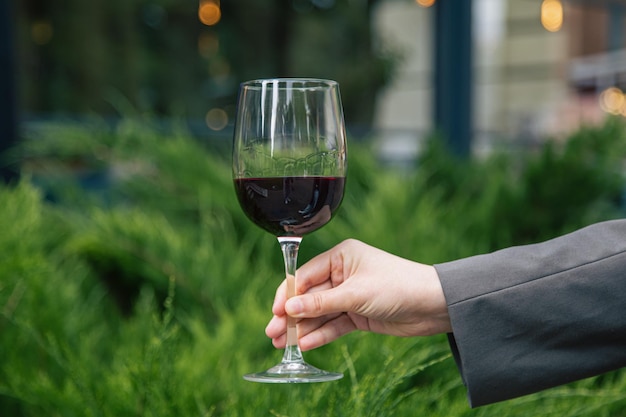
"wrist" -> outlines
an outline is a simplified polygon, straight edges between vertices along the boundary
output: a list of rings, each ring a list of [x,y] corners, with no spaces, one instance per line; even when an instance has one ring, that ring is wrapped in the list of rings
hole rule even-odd
[[[435,267],[430,265],[426,267],[425,276],[428,283],[428,303],[429,313],[432,323],[431,334],[450,333],[452,330],[447,303],[440,278]]]

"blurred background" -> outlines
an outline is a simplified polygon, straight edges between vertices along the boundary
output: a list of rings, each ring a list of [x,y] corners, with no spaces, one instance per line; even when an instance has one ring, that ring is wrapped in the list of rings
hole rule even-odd
[[[336,79],[340,82],[349,130],[356,136],[375,138],[382,156],[391,160],[413,158],[425,136],[450,124],[444,114],[459,115],[462,126],[450,133],[462,152],[486,153],[495,148],[531,146],[545,137],[561,137],[583,124],[598,124],[609,114],[621,114],[624,110],[621,90],[626,62],[624,22],[626,2],[615,0],[473,0],[461,2],[437,2],[433,0],[294,0],[290,2],[241,0],[230,1],[98,0],[87,3],[76,0],[53,1],[25,0],[2,6],[12,13],[13,36],[19,121],[29,123],[62,118],[73,120],[96,114],[112,120],[138,113],[149,113],[167,123],[173,119],[184,120],[199,137],[229,139],[238,84],[246,79],[281,76],[304,76]]]
[[[445,335],[423,338],[396,338],[356,332],[306,354],[309,362],[346,375],[336,383],[278,387],[244,382],[242,374],[274,365],[281,354],[264,335],[275,290],[285,273],[276,238],[253,225],[239,207],[232,185],[230,153],[237,92],[241,81],[264,77],[314,77],[336,79],[340,84],[349,140],[347,188],[341,207],[328,225],[305,237],[299,254],[300,264],[347,238],[355,238],[408,259],[431,264],[548,239],[593,223],[626,216],[626,0],[0,0],[0,173],[7,184],[0,180],[0,417],[237,416],[329,416],[622,417],[626,408],[626,372],[619,370],[507,402],[471,410]]]

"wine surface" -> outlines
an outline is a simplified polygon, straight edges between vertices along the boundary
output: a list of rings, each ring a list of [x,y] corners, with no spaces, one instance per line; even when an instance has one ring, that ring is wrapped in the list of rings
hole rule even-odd
[[[330,220],[332,215],[339,206],[343,197],[345,177],[337,177],[307,176],[302,177],[239,178],[234,180],[237,195],[241,206],[246,214],[253,222],[267,231],[277,236],[301,236],[320,228]]]

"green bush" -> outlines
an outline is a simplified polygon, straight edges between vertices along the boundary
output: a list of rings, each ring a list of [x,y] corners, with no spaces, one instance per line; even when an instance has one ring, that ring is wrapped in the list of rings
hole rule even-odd
[[[271,366],[281,357],[262,332],[269,318],[272,296],[283,275],[281,254],[274,238],[251,224],[239,209],[233,192],[228,158],[182,133],[164,135],[130,119],[111,131],[100,129],[43,129],[24,142],[24,178],[17,186],[0,190],[0,416],[301,416],[414,416],[523,416],[541,414],[547,416],[615,416],[625,405],[626,373],[620,371],[473,411],[468,408],[465,393],[444,336],[406,339],[355,332],[328,346],[306,353],[308,361],[346,374],[339,382],[298,386],[282,386],[248,383],[241,374]],[[583,129],[561,144],[551,143],[537,153],[524,155],[496,155],[485,160],[457,161],[433,141],[411,174],[393,172],[381,167],[366,147],[356,143],[350,147],[348,188],[341,210],[328,226],[303,239],[301,262],[350,236],[414,260],[433,263],[551,237],[595,221],[622,215],[624,126],[614,120],[601,127]],[[95,188],[80,181],[81,173],[91,168],[105,179]],[[77,173],[64,154],[72,160],[91,161]]]

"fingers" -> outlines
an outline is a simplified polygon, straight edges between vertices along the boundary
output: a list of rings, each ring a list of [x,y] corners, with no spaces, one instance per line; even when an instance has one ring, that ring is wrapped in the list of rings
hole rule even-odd
[[[302,294],[307,292],[308,290],[329,280],[333,271],[333,264],[337,263],[332,261],[337,257],[337,252],[336,247],[328,251],[322,253],[316,256],[303,265],[297,270],[296,289],[296,294]]]
[[[265,329],[265,333],[269,338],[273,339],[277,338],[286,333],[287,323],[287,315],[279,315],[281,316],[274,315],[267,325]]]
[[[344,280],[344,270],[350,270],[352,262],[350,260],[350,253],[360,248],[354,245],[366,246],[362,243],[349,239],[313,258],[299,268],[296,274],[296,294],[302,294],[321,291],[330,288],[339,286]],[[287,300],[287,285],[285,280],[277,289],[273,305],[272,310],[275,315],[285,315],[284,305]],[[334,303],[329,306],[337,308]],[[347,259],[343,258],[347,255]]]
[[[299,337],[299,345],[302,351],[311,350],[329,343],[350,332],[356,329],[353,323],[347,314],[341,314],[328,321],[315,330],[305,334]],[[300,328],[304,326],[304,322],[299,328],[299,336],[301,332]]]
[[[303,351],[311,350],[329,343],[350,332],[357,328],[354,323],[347,314],[339,314],[321,318],[307,319],[303,320],[298,323],[298,344]],[[266,329],[266,333],[272,340],[274,347],[279,348],[284,348],[286,344],[286,335],[285,331],[286,321],[285,317],[275,317],[270,322]]]
[[[354,322],[345,314],[341,310],[325,314],[320,313],[324,307],[314,307],[316,313],[311,313],[307,311],[309,305],[315,306],[320,301],[310,301],[306,299],[311,298],[315,300],[321,294],[332,294],[334,290],[330,290],[319,293],[316,293],[293,297],[287,302],[290,306],[294,299],[295,310],[288,306],[287,311],[292,317],[311,317],[298,320],[298,337],[304,338],[302,349],[312,349],[328,343],[349,332],[356,329]],[[265,328],[265,333],[276,347],[284,347],[287,327],[287,316],[283,309],[281,314],[275,314]],[[332,301],[326,306],[331,306],[336,304],[332,296],[325,299]],[[301,314],[296,312],[299,311],[300,299],[303,299]]]
[[[284,280],[277,289],[276,292],[272,308],[272,313],[277,316],[285,315],[284,305],[287,298],[287,284],[286,280]]]
[[[349,255],[360,247],[355,247],[356,241],[347,240],[312,259],[298,269],[296,279],[296,294],[302,294],[287,299],[287,285],[285,280],[277,289],[272,309],[274,316],[266,326],[266,334],[277,348],[284,347],[286,337],[287,315],[301,319],[298,325],[301,348],[306,350],[321,346],[355,329],[355,325],[344,312],[349,311],[355,311],[359,303],[357,299],[359,291],[353,291],[340,285],[350,275],[350,271],[355,266]],[[347,274],[344,278],[344,270]]]
[[[266,327],[265,332],[268,337],[272,339],[273,345],[277,348],[284,348],[286,340],[287,314],[285,309],[286,291],[286,280],[277,288],[274,304],[272,310],[274,315]],[[305,341],[305,349],[313,349],[331,341],[355,328],[340,326],[336,328],[323,328],[320,335],[308,337]],[[315,313],[316,318],[308,319],[299,321],[298,326],[298,336],[307,335],[322,327],[328,322],[336,319],[340,314],[329,315],[321,313],[321,310]],[[310,289],[310,294],[315,298],[317,293],[332,289],[332,285],[327,281]],[[302,309],[301,316],[313,316],[306,311],[311,302],[307,300],[308,296],[304,299],[305,307],[299,307],[300,303],[297,299],[295,302],[295,311]],[[292,317],[298,317],[300,314],[293,315],[294,310],[288,311]],[[326,296],[325,299],[331,300],[330,306],[334,305],[332,301],[333,297]],[[339,321],[338,324],[350,324]],[[312,301],[314,306],[317,301]]]
[[[316,292],[332,288],[334,286],[327,277],[318,279],[316,274],[315,280],[301,280],[300,269],[297,273],[296,284],[297,287],[296,294],[301,294],[305,292]],[[287,283],[285,279],[276,290],[274,301],[272,307],[272,311],[274,315],[282,315],[286,314],[284,307],[287,300]]]
[[[331,289],[294,296],[287,300],[284,306],[284,311],[289,315],[296,318],[311,318],[324,316],[329,314],[338,313],[349,311],[355,311],[355,309],[350,307],[354,304],[354,296],[348,291],[344,290],[345,287],[336,287]]]
[[[284,349],[286,345],[286,339],[287,341],[286,333],[285,333],[280,336],[276,338],[273,338],[272,341],[273,346],[278,349]]]

